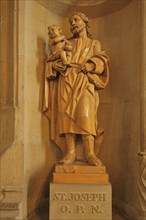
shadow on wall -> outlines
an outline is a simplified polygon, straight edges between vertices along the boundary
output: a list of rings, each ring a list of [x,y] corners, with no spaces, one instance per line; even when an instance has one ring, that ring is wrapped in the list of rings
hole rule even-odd
[[[28,215],[28,219],[31,220],[45,220],[49,219],[49,195],[50,193],[49,184],[52,180],[52,175],[54,168],[54,166],[53,166],[43,182],[43,184],[40,191],[39,196],[37,199],[36,203],[35,204],[34,210],[29,213]],[[29,193],[29,191],[28,190],[28,195],[30,196],[34,196],[33,195]],[[29,208],[29,198],[28,200],[28,210]],[[30,187],[32,183],[30,179],[30,185],[29,183]]]
[[[37,50],[36,55],[38,62],[37,66],[36,67],[36,80],[39,86],[37,93],[39,92],[38,111],[38,113],[41,114],[40,136],[41,135],[40,139],[41,139],[40,143],[42,148],[43,153],[43,155],[45,151],[45,161],[42,162],[43,166],[42,166],[36,170],[38,171],[32,172],[30,169],[30,178],[28,183],[28,187],[27,202],[28,210],[27,212],[30,220],[34,209],[39,213],[42,209],[45,209],[45,212],[48,216],[48,211],[49,187],[49,183],[51,180],[53,165],[55,162],[55,156],[52,151],[51,146],[49,139],[49,124],[48,122],[42,113],[43,89],[44,91],[43,85],[45,74],[44,76],[45,68],[45,63],[47,56],[45,52],[46,44],[43,38],[39,37],[37,39]],[[39,154],[38,156],[38,161],[39,159]]]
[[[37,40],[37,44],[38,52],[37,50],[36,55],[38,58],[38,63],[36,71],[37,75],[35,76],[37,76],[37,80],[40,86],[39,89],[39,96],[38,109],[41,113],[42,112],[42,108],[43,92],[43,84],[44,78],[45,66],[45,62],[47,58],[47,54],[45,52],[46,44],[44,40],[40,37],[39,36]]]
[[[35,210],[36,216],[40,217],[43,220],[49,219],[49,198],[50,192],[49,183],[52,182],[52,174],[54,170],[54,168],[55,164],[50,171],[49,175],[46,177],[46,181],[43,186],[43,190],[39,199],[38,198],[38,203],[36,204],[36,208]]]

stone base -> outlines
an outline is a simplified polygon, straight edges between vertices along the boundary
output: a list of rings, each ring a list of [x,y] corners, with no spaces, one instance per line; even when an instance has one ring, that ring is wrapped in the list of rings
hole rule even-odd
[[[86,185],[80,184],[61,184],[50,183],[50,216],[49,220],[104,220],[112,220],[112,205],[111,184],[84,184]]]

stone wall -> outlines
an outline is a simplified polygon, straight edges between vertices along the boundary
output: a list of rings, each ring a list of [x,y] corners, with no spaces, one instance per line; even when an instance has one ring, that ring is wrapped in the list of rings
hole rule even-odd
[[[0,75],[0,85],[2,89],[1,90],[0,96],[1,106],[1,112],[2,116],[0,134],[3,138],[1,140],[1,144],[0,153],[4,152],[13,142],[14,138],[14,102],[13,98],[14,84],[14,70],[13,66],[14,56],[14,50],[13,46],[14,36],[14,32],[13,28],[14,24],[14,4],[13,2],[1,1],[0,7],[1,13],[0,17],[1,25],[0,29],[1,31],[1,39],[0,43],[1,47],[1,55],[0,60],[1,66],[1,70],[3,74]]]
[[[24,55],[22,49],[24,46],[22,35],[18,36],[18,29],[20,30],[19,24],[22,23],[22,19],[23,15],[18,14],[18,7],[17,2],[4,0],[0,2],[1,14],[1,61],[1,88],[1,114],[0,141],[1,146],[0,169],[1,169],[0,176],[1,174],[0,183],[0,206],[1,210],[0,215],[2,219],[9,218],[15,218],[17,215],[19,219],[23,219],[26,215],[26,188],[24,178],[24,143],[23,138],[24,134],[23,125],[24,121],[24,117],[23,86],[23,69]],[[19,44],[19,39],[21,42],[21,47]],[[19,23],[18,23],[18,15],[19,17]],[[19,12],[21,13],[21,8]],[[20,32],[23,34],[23,31]]]

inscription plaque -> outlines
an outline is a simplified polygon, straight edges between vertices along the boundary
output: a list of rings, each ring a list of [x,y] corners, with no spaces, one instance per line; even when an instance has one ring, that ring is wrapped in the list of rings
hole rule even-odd
[[[57,184],[51,183],[50,186],[50,220],[72,220],[76,219],[77,220],[90,220],[94,219],[99,220],[111,220],[112,218],[112,213],[111,192],[111,185],[109,184],[91,184],[85,184],[87,185],[79,184]]]

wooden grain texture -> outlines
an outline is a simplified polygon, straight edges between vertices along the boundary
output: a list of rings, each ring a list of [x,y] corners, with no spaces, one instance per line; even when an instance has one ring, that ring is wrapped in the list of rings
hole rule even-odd
[[[79,174],[63,173],[53,173],[53,183],[73,183],[94,184],[107,184],[109,183],[109,179],[108,174],[104,173],[106,174]]]
[[[81,165],[83,166],[79,165],[74,165],[74,164],[72,165],[67,165],[69,166],[61,165],[56,165],[55,168],[55,172],[58,173],[71,173],[86,174],[99,174],[106,173],[106,169],[105,166],[93,166]]]

